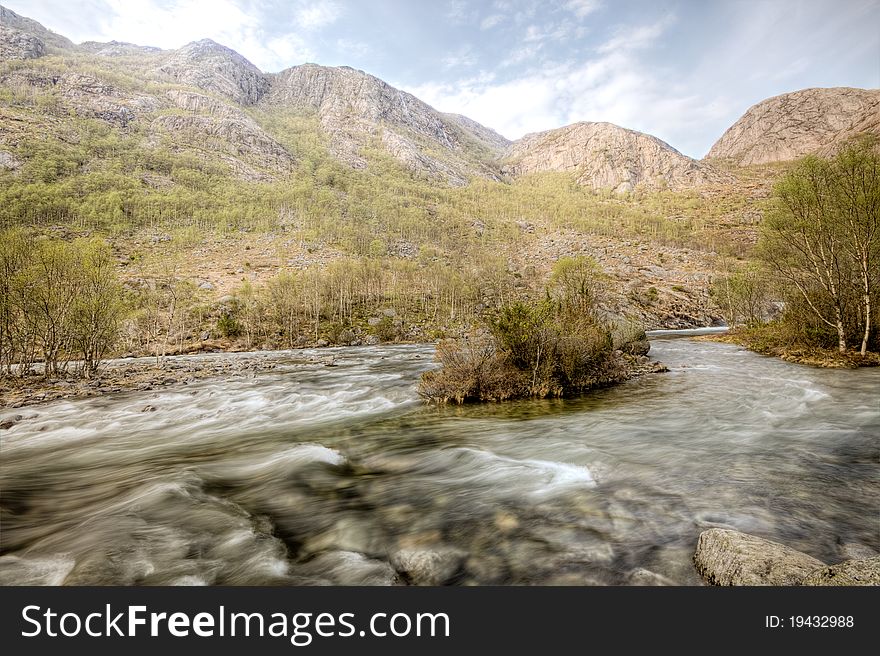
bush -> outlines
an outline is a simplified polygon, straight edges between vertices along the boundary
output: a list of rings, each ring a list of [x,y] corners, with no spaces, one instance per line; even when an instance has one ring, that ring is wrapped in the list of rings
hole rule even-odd
[[[499,401],[514,398],[532,397],[537,398],[575,396],[593,388],[621,380],[625,377],[624,361],[615,351],[611,331],[594,317],[594,312],[583,313],[574,310],[575,305],[548,298],[537,304],[513,303],[504,307],[490,323],[491,338],[471,339],[464,343],[444,342],[438,347],[437,357],[443,368],[423,375],[419,391],[423,398],[436,402]]]
[[[442,403],[454,402],[459,404],[476,401],[500,401],[525,396],[528,386],[522,372],[513,367],[505,356],[497,352],[493,340],[484,336],[471,338],[460,342],[452,340],[442,341],[437,348],[437,360],[442,364],[440,369],[427,372],[422,376],[419,387],[419,394],[426,400]]]

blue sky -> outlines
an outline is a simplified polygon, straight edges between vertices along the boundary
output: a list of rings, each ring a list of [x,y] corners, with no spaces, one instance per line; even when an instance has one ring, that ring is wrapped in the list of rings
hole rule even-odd
[[[307,61],[360,68],[412,93],[441,110],[462,113],[512,138],[578,121],[607,121],[656,135],[690,156],[702,158],[716,138],[751,105],[769,96],[811,86],[880,87],[880,0],[736,0],[711,2],[695,0],[561,0],[552,3],[533,0],[323,0],[27,0],[0,0],[14,11],[32,17],[75,41],[116,39],[171,49],[206,36],[237,50],[265,71],[272,72]]]

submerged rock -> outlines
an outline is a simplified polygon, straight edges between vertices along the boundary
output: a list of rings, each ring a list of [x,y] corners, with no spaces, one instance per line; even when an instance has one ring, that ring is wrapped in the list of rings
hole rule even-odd
[[[806,554],[769,540],[732,530],[714,528],[701,533],[694,557],[695,566],[707,583],[714,585],[799,585],[811,572],[826,566],[822,562]]]
[[[448,582],[458,573],[466,555],[461,550],[451,547],[440,546],[429,549],[402,549],[394,553],[391,557],[391,564],[415,585],[437,586]]]

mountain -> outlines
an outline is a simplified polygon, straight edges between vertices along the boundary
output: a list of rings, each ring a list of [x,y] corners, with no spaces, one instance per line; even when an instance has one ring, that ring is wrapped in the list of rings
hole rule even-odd
[[[415,171],[458,185],[465,184],[469,176],[497,177],[488,161],[500,152],[501,138],[491,130],[474,122],[442,114],[409,93],[402,91],[371,75],[349,67],[331,67],[306,64],[289,68],[271,77],[271,88],[264,98],[263,106],[300,109],[315,112],[319,118],[322,129],[330,138],[331,149],[337,157],[355,168],[363,167],[366,162],[359,152],[374,139],[389,153]]]
[[[729,159],[740,165],[759,164],[797,159],[809,153],[830,154],[840,143],[861,133],[880,134],[880,90],[872,90],[841,87],[837,88],[810,88],[769,98],[753,106],[720,137],[707,154],[707,158]]]
[[[158,70],[177,82],[221,95],[241,105],[255,105],[269,89],[270,83],[266,76],[248,60],[233,50],[208,39],[204,39],[186,45],[179,49],[168,54]]]
[[[74,44],[32,20],[1,7],[0,52],[4,60],[35,59],[62,52],[70,58],[64,63],[48,60],[40,67],[12,67],[0,72],[0,84],[28,96],[51,96],[45,107],[61,106],[79,117],[97,118],[122,128],[134,123],[146,127],[151,136],[147,143],[169,142],[177,150],[186,149],[209,161],[225,161],[240,178],[257,181],[292,172],[296,158],[255,120],[260,117],[272,120],[292,115],[315,117],[333,157],[353,168],[366,167],[366,150],[380,149],[420,176],[459,187],[475,175],[498,180],[497,157],[509,142],[495,132],[465,117],[443,114],[408,93],[395,88],[376,77],[348,67],[327,67],[310,64],[292,67],[276,74],[265,74],[237,52],[207,38],[171,51],[120,42]],[[48,126],[51,112],[27,112],[28,124]],[[0,149],[16,145],[15,136],[0,128]],[[16,122],[25,119],[17,111]]]
[[[611,189],[618,193],[629,192],[638,187],[650,189],[686,189],[723,180],[725,176],[706,164],[691,159],[656,137],[603,122],[581,122],[553,130],[530,134],[512,144],[504,154],[504,172],[514,176],[549,171],[573,172],[578,183],[598,189]]]
[[[44,47],[51,49],[70,50],[76,47],[69,39],[49,30],[35,20],[22,16],[0,4],[0,25],[8,30],[17,31],[32,36],[41,42]],[[7,37],[2,37],[4,43]]]

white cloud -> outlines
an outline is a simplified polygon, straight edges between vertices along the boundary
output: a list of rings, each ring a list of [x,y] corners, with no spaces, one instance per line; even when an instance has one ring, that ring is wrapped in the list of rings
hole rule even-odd
[[[477,61],[471,46],[463,46],[453,53],[451,53],[441,59],[441,63],[446,70],[459,67],[468,67],[473,65]]]
[[[627,27],[617,29],[614,36],[599,46],[597,50],[600,53],[609,53],[621,50],[634,50],[647,48],[654,44],[658,39],[674,21],[673,15],[668,15],[655,23],[634,28]]]
[[[572,12],[578,19],[582,19],[598,10],[603,5],[599,0],[570,0],[565,4],[565,8]]]
[[[637,51],[610,43],[596,56],[586,61],[545,64],[504,80],[473,78],[447,83],[426,84],[408,89],[442,111],[461,113],[494,128],[509,138],[518,138],[529,132],[543,131],[580,121],[607,121],[655,135],[693,156],[701,156],[703,144],[694,140],[702,125],[717,121],[726,107],[715,98],[698,95],[674,76],[673,72],[645,66],[639,59]],[[633,28],[629,33],[638,35],[639,47],[647,47],[649,34],[660,34],[655,26]],[[511,57],[520,59],[521,48]]]
[[[315,0],[312,4],[300,7],[295,13],[295,19],[299,27],[308,30],[319,29],[336,21],[342,13],[341,7],[334,0]]]
[[[480,25],[480,29],[484,31],[491,29],[499,24],[505,20],[505,16],[502,14],[493,14],[488,16],[487,16],[481,21]]]

